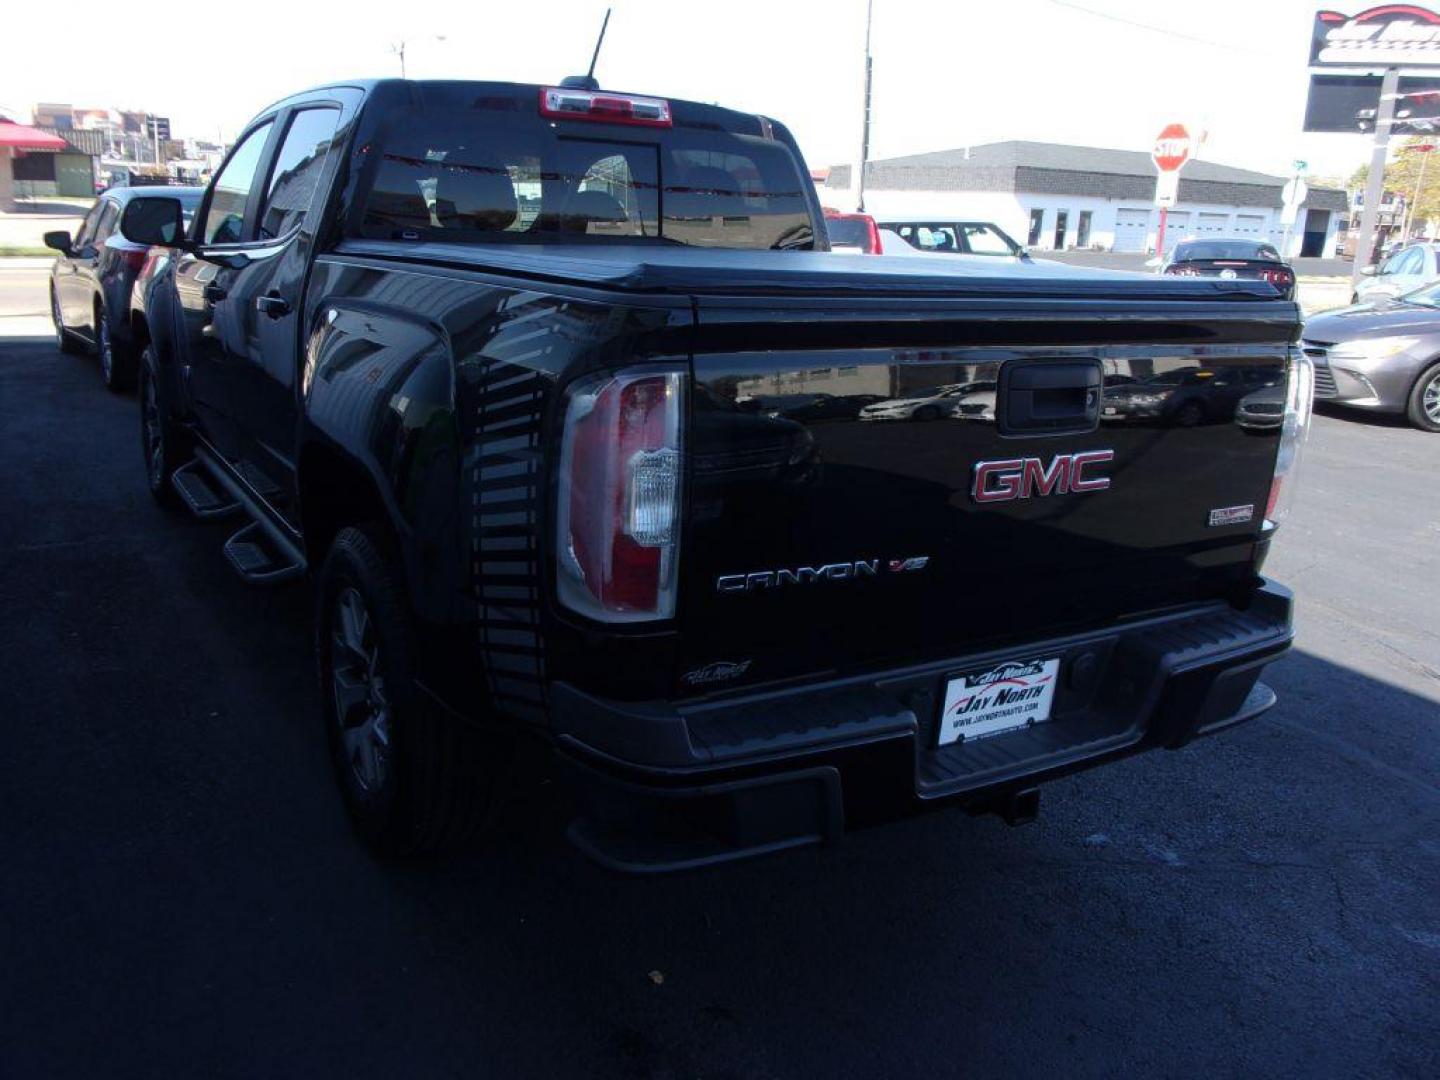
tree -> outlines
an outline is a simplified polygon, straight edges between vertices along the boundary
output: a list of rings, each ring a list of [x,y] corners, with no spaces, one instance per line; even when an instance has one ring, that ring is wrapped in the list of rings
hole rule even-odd
[[[1400,195],[1412,206],[1410,220],[1417,223],[1440,217],[1440,162],[1425,162],[1433,151],[1418,149],[1422,147],[1433,147],[1440,151],[1440,137],[1415,135],[1407,138],[1386,168],[1385,188]],[[1422,181],[1417,198],[1417,184]]]

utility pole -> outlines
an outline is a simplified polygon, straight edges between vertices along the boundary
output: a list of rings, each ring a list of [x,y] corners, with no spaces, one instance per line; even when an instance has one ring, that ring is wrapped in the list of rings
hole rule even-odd
[[[873,0],[867,0],[864,60],[864,92],[862,114],[862,135],[860,157],[857,171],[856,190],[856,209],[861,212],[865,211],[864,195],[865,169],[869,154],[871,114],[872,63],[871,48],[871,29],[873,9]]]
[[[392,44],[390,51],[394,54],[398,56],[399,61],[401,78],[406,78],[406,65],[405,61],[406,41],[402,39],[398,43]]]
[[[1383,195],[1384,175],[1388,154],[1388,146],[1396,105],[1399,71],[1397,67],[1388,67],[1384,71],[1376,120],[1371,162],[1366,187],[1359,239],[1352,267],[1352,290],[1357,286],[1363,269],[1368,266],[1375,245],[1375,231],[1380,202]]]

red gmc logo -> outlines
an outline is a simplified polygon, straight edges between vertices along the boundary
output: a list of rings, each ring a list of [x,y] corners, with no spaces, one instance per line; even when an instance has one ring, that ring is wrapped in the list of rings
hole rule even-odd
[[[978,462],[974,468],[972,496],[977,503],[1000,502],[1056,494],[1093,492],[1108,489],[1112,480],[1107,476],[1086,475],[1086,470],[1114,460],[1114,450],[1098,450],[1073,454],[1056,455],[1047,466],[1038,458],[1013,459]]]

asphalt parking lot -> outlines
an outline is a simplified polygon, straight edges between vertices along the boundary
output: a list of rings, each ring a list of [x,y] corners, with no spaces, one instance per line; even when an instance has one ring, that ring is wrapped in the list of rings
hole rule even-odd
[[[1187,1076],[1440,1076],[1440,494],[1433,479],[1440,438],[1379,421],[1322,415],[1312,436],[1298,505],[1266,570],[1298,591],[1299,648],[1270,672],[1282,703],[1255,724],[1177,752],[1145,755],[1049,786],[1033,827],[944,813],[849,837],[843,844],[692,875],[645,880],[610,876],[570,852],[562,837],[563,799],[542,785],[509,810],[505,832],[481,851],[441,865],[385,866],[352,840],[328,774],[312,669],[306,587],[260,592],[240,584],[219,556],[226,528],[163,515],[142,485],[135,399],[106,393],[91,358],[62,356],[41,333],[43,274],[0,273],[0,545],[0,694],[10,722],[0,749],[0,1076],[260,1075],[765,1077],[958,1075]]]

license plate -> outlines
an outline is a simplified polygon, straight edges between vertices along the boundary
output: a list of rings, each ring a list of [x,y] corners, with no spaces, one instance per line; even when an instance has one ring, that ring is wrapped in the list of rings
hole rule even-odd
[[[1021,662],[1008,662],[986,671],[959,676],[947,682],[938,746],[997,735],[1049,720],[1060,662],[1059,657]]]
[[[1115,415],[1118,413],[1118,409],[1115,407],[1106,407],[1102,410],[1104,415]]]

